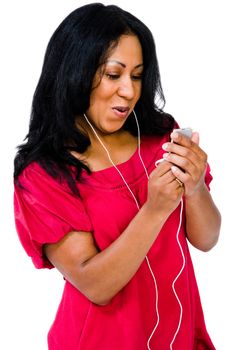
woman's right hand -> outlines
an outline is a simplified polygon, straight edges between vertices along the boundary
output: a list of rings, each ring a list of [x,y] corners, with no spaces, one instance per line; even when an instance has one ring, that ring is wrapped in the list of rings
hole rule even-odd
[[[168,216],[174,211],[179,204],[181,199],[184,192],[184,188],[176,179],[171,169],[172,163],[165,161],[160,162],[150,175],[149,179],[148,188],[148,196],[146,204],[153,210],[160,212]]]

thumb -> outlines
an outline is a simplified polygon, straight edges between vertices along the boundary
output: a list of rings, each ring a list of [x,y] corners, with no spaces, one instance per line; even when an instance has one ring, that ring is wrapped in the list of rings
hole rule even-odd
[[[197,144],[198,146],[199,144],[199,133],[197,132],[193,132],[191,140]]]

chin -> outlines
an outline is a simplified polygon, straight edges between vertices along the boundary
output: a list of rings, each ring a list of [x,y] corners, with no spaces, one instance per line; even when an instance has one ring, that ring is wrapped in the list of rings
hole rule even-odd
[[[106,136],[107,135],[111,135],[115,134],[120,131],[121,131],[121,128],[117,129],[112,129],[108,130],[110,129],[105,130],[107,129],[102,129],[100,130],[101,134]]]
[[[124,123],[109,123],[109,125],[105,125],[105,126],[99,129],[101,133],[106,135],[107,133],[107,135],[116,133],[122,130],[124,125]],[[116,125],[113,125],[114,124]]]

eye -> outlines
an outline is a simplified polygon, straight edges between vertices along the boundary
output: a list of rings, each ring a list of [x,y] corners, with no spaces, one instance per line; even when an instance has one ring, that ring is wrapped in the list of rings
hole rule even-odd
[[[136,74],[138,75],[134,75],[133,74],[132,79],[136,81],[138,80],[142,80],[142,74]]]
[[[113,80],[119,79],[120,75],[119,74],[111,73],[107,73],[105,74],[108,79]]]

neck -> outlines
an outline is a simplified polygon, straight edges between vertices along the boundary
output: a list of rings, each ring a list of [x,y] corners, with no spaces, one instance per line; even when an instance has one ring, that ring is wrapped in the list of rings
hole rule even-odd
[[[121,146],[125,145],[129,142],[130,143],[132,139],[136,139],[129,133],[131,132],[121,129],[120,129],[114,132],[109,133],[105,133],[100,130],[94,126],[85,114],[84,113],[84,118],[81,122],[81,127],[83,127],[85,132],[87,133],[89,137],[91,142],[91,146],[89,147],[97,149],[101,143],[101,142],[110,149],[117,148]]]
[[[78,125],[82,130],[85,133],[89,136],[91,143],[85,152],[81,154],[73,154],[77,157],[82,161],[93,171],[101,170],[107,168],[111,166],[111,164],[106,153],[106,149],[110,154],[111,158],[115,164],[123,163],[129,159],[135,152],[137,148],[137,138],[132,135],[127,131],[121,129],[116,132],[109,134],[105,134],[101,132],[93,126],[89,120],[85,116]]]

